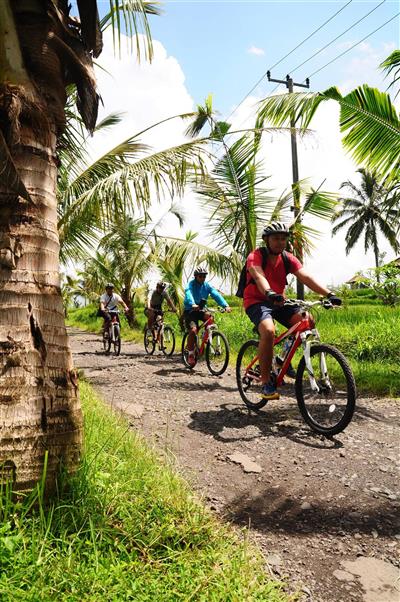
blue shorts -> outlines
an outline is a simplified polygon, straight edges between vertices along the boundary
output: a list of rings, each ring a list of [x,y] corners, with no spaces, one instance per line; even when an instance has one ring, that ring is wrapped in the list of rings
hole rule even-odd
[[[290,320],[292,316],[299,312],[300,308],[296,306],[271,307],[265,303],[257,303],[250,306],[246,309],[246,313],[255,326],[258,327],[259,323],[267,319],[274,319],[287,328],[291,326]]]

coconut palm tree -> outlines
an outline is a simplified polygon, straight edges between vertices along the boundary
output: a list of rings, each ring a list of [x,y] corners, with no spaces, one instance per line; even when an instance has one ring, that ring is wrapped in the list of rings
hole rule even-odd
[[[289,220],[290,208],[293,204],[293,189],[277,198],[268,195],[268,191],[263,185],[267,178],[262,171],[262,163],[256,159],[260,144],[255,144],[252,135],[244,135],[229,147],[229,151],[216,164],[214,168],[197,187],[197,191],[205,206],[211,212],[208,219],[208,230],[218,249],[227,253],[230,249],[237,253],[243,262],[251,251],[255,249],[261,238],[262,230],[269,221],[284,219]],[[324,219],[331,219],[337,203],[336,195],[318,190],[312,190],[305,179],[296,185],[298,194],[303,196],[305,200],[301,211],[291,225],[292,234],[291,238],[294,251],[310,252],[313,246],[310,237],[319,233],[301,223],[301,218],[308,214]]]
[[[361,174],[361,183],[358,187],[348,180],[342,183],[341,188],[349,191],[350,195],[342,198],[343,208],[334,215],[333,221],[336,225],[331,232],[335,234],[344,227],[348,228],[346,235],[346,254],[351,251],[359,240],[364,236],[364,246],[366,253],[371,247],[374,253],[376,267],[379,268],[379,246],[378,241],[379,233],[385,237],[396,253],[400,248],[400,244],[397,237],[398,227],[398,212],[387,207],[388,192],[378,179],[375,173],[362,168],[357,171]]]
[[[61,464],[71,471],[76,465],[80,454],[82,422],[76,373],[73,368],[65,328],[59,275],[56,188],[58,159],[57,142],[65,127],[65,109],[68,86],[75,85],[77,94],[77,106],[85,127],[92,132],[95,126],[99,99],[93,69],[93,59],[101,53],[102,37],[96,2],[77,1],[80,19],[70,17],[70,4],[65,0],[0,0],[0,164],[3,170],[0,185],[0,273],[1,295],[0,330],[0,368],[2,375],[0,386],[0,420],[2,427],[0,462],[8,465],[16,489],[29,488],[39,480],[48,450],[47,483],[51,489]],[[151,56],[151,42],[146,13],[156,13],[154,6],[141,0],[132,1],[110,0],[110,11],[103,21],[103,27],[112,27],[117,33],[124,29],[135,39],[137,32],[143,31],[147,40],[147,53]]]
[[[168,195],[172,198],[182,196],[189,176],[192,182],[205,168],[202,155],[207,156],[204,147],[206,140],[196,140],[156,152],[151,152],[151,148],[140,141],[140,137],[146,132],[172,119],[182,119],[188,115],[173,116],[154,124],[124,140],[94,161],[90,157],[87,147],[88,138],[80,126],[80,119],[72,113],[60,144],[62,148],[57,190],[58,200],[58,229],[60,241],[60,257],[62,262],[75,261],[87,255],[88,248],[96,246],[100,230],[106,231],[114,224],[115,216],[123,216],[128,213],[140,212],[145,215],[151,203]],[[122,120],[119,115],[111,114],[95,127],[95,132],[111,128]]]

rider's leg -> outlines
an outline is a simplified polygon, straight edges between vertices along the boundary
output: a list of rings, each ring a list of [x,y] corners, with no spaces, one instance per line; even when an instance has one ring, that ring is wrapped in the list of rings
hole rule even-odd
[[[274,321],[270,318],[268,318],[261,321],[258,326],[258,330],[260,337],[258,348],[259,364],[260,362],[261,381],[263,385],[270,381],[273,352],[273,347],[275,331]]]
[[[154,310],[147,308],[147,314],[148,318],[147,323],[147,327],[148,329],[152,329],[153,328],[154,320]]]

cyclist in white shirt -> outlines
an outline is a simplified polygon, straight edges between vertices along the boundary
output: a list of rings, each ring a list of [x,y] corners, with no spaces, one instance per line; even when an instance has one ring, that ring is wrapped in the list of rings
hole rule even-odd
[[[114,285],[111,283],[107,283],[105,288],[106,292],[100,297],[100,307],[98,313],[99,316],[103,317],[104,320],[103,325],[103,331],[106,332],[108,327],[109,322],[111,318],[110,313],[118,311],[118,304],[122,304],[126,313],[129,309],[127,305],[126,305],[121,296],[114,292]],[[119,321],[118,315],[117,317],[118,321]]]

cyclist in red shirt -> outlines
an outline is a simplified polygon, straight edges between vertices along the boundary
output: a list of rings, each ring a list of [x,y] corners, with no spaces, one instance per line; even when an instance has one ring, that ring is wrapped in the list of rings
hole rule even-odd
[[[262,237],[267,246],[268,252],[265,269],[262,268],[262,256],[261,251],[257,249],[250,253],[246,261],[247,279],[243,297],[244,308],[251,321],[255,324],[260,335],[258,351],[261,374],[262,389],[261,394],[262,398],[268,400],[280,398],[275,385],[271,380],[271,370],[275,329],[273,320],[275,319],[287,328],[301,320],[300,309],[293,306],[284,306],[284,292],[286,284],[286,271],[282,253],[285,249],[290,232],[288,227],[282,222],[272,222],[264,229]],[[328,297],[332,304],[341,305],[341,300],[328,289],[318,283],[305,269],[297,258],[290,253],[286,252],[287,259],[290,265],[289,272],[294,274],[296,278],[314,292]]]

